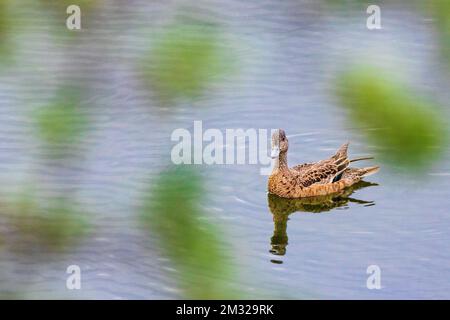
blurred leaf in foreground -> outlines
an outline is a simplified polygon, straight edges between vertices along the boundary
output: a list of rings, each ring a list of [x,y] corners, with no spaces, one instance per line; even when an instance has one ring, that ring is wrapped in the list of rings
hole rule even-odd
[[[37,199],[33,193],[28,192],[24,192],[8,204],[7,209],[8,217],[18,239],[15,244],[17,246],[24,245],[31,248],[35,245],[42,245],[49,249],[62,250],[67,246],[72,244],[82,239],[88,229],[88,224],[86,218],[76,205],[69,200],[63,197],[59,197],[51,198],[44,202]]]
[[[82,9],[90,10],[93,8],[97,7],[104,0],[79,0],[75,1],[71,0],[60,0],[56,1],[52,0],[39,0],[38,2],[44,6],[48,9],[53,9],[55,12],[59,13],[63,12],[63,16],[66,12],[66,8],[74,4],[78,6]]]
[[[12,27],[11,10],[10,6],[11,2],[10,0],[0,0],[0,66],[6,63],[5,62],[9,62],[10,54],[12,50],[11,36],[12,34],[11,29]]]
[[[50,151],[60,153],[75,146],[78,143],[87,126],[87,119],[80,109],[79,102],[79,94],[69,90],[61,90],[53,101],[49,105],[41,107],[37,112],[35,116],[36,117],[38,133],[44,144]]]
[[[442,50],[442,54],[446,60],[448,66],[450,67],[450,0],[431,0],[429,1],[423,1],[422,3],[428,10],[432,15],[433,20],[435,23],[439,35],[439,39]]]
[[[437,106],[422,99],[409,89],[381,74],[379,70],[368,68],[358,68],[341,76],[338,80],[338,94],[341,103],[349,112],[351,122],[370,128],[364,132],[372,143],[380,147],[378,151],[381,158],[389,163],[419,169],[423,169],[439,156],[444,149],[447,138],[446,128],[439,115]]]
[[[230,298],[231,292],[226,280],[231,273],[229,259],[225,254],[221,239],[221,235],[217,227],[206,221],[199,203],[204,194],[203,182],[199,176],[192,171],[184,167],[177,167],[161,174],[151,185],[156,186],[146,200],[142,216],[145,226],[158,235],[163,253],[167,256],[180,272],[182,288],[186,298],[199,299],[211,299]]]
[[[178,99],[192,99],[204,93],[212,81],[224,74],[227,66],[225,62],[225,57],[220,45],[219,32],[218,27],[208,24],[194,23],[179,23],[173,26],[169,27],[167,32],[154,43],[152,50],[149,55],[143,62],[143,68],[145,77],[163,102],[171,102]]]

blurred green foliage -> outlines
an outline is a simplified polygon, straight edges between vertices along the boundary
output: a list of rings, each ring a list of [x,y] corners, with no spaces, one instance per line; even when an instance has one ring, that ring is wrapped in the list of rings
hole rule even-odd
[[[78,5],[81,9],[83,12],[83,9],[89,10],[99,5],[104,0],[79,0],[75,1],[71,0],[60,0],[56,1],[52,0],[38,0],[38,2],[46,8],[50,8],[55,11],[60,12],[64,14],[66,13],[66,8],[71,5]]]
[[[7,62],[10,57],[11,49],[11,24],[12,22],[10,18],[10,0],[0,0],[0,65],[5,64],[5,59]]]
[[[431,14],[436,25],[442,50],[442,54],[446,61],[448,66],[450,67],[450,0],[432,0],[430,1],[423,1],[422,3],[427,9]]]
[[[349,112],[351,122],[368,128],[364,132],[372,143],[378,146],[377,151],[382,159],[394,165],[405,166],[409,168],[423,169],[440,155],[447,140],[446,128],[440,118],[437,106],[423,99],[410,89],[382,74],[380,70],[369,68],[359,67],[342,75],[337,81],[338,93],[341,103]]]
[[[8,201],[7,216],[11,218],[11,223],[25,244],[29,241],[40,244],[52,249],[61,249],[82,237],[88,226],[87,220],[80,209],[72,201],[72,194],[64,193],[42,198],[37,197],[33,183],[29,183],[26,190]],[[36,124],[37,134],[45,150],[44,154],[52,159],[56,159],[65,154],[65,152],[78,146],[87,126],[87,120],[80,107],[81,94],[72,88],[64,88],[59,90],[52,101],[47,105],[41,107],[32,114]],[[62,160],[68,160],[64,156]]]
[[[205,220],[205,215],[199,203],[205,194],[202,180],[198,174],[185,167],[178,167],[162,173],[152,184],[154,188],[146,200],[142,215],[144,225],[158,235],[163,253],[168,256],[180,272],[183,291],[186,298],[199,299],[217,299],[231,297],[230,289],[227,283],[227,278],[231,273],[230,262],[221,243],[221,234],[218,228]]]
[[[64,89],[59,91],[53,101],[47,105],[40,108],[35,114],[36,123],[39,136],[42,140],[46,148],[51,151],[59,154],[69,148],[73,148],[76,144],[80,142],[81,138],[87,127],[88,121],[87,117],[83,114],[80,105],[80,96],[76,91]]]
[[[50,197],[44,201],[36,197],[35,193],[27,191],[20,194],[7,204],[7,211],[10,222],[20,239],[15,245],[17,246],[24,245],[32,247],[37,245],[41,245],[48,249],[55,250],[62,250],[67,246],[81,240],[83,235],[88,231],[89,227],[86,217],[83,213],[70,199],[63,197]]]
[[[163,102],[170,103],[179,99],[192,99],[204,93],[213,80],[223,75],[230,66],[220,46],[220,36],[218,27],[210,24],[186,23],[178,23],[170,27],[153,45],[151,53],[143,60],[143,68],[145,77],[158,96]]]
[[[0,0],[0,39],[2,42],[3,45],[3,41],[8,30],[8,21],[9,23],[8,14],[8,4],[7,0]]]

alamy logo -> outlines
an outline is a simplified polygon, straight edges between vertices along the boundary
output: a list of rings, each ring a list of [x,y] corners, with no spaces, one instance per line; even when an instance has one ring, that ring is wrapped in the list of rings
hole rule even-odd
[[[194,128],[192,133],[186,129],[180,128],[173,131],[171,137],[171,141],[178,142],[172,149],[171,154],[171,160],[175,165],[183,164],[229,165],[258,164],[265,167],[260,169],[260,174],[265,175],[270,174],[272,161],[268,154],[270,137],[275,130],[248,128],[250,129],[226,129],[224,132],[218,129],[212,129],[203,130],[203,125],[202,121],[194,121]]]
[[[377,5],[369,5],[367,8],[366,13],[371,15],[367,18],[367,20],[366,25],[369,30],[381,29],[381,10],[379,6]]]
[[[372,290],[373,289],[381,289],[381,270],[379,266],[377,265],[371,265],[367,267],[366,273],[370,275],[367,279],[366,284],[367,288]]]
[[[77,265],[71,265],[67,267],[66,273],[69,274],[69,275],[66,281],[66,288],[70,290],[77,290],[81,289],[81,270],[79,266]]]
[[[71,5],[67,7],[66,12],[66,13],[71,15],[66,19],[66,23],[67,29],[72,30],[80,30],[81,28],[81,10],[79,6],[77,5]]]

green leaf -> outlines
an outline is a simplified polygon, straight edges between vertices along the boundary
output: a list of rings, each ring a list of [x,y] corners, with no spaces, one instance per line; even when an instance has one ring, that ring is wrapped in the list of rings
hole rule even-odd
[[[143,62],[143,68],[146,80],[150,86],[157,94],[162,101],[167,102],[172,102],[179,99],[193,99],[205,93],[208,89],[211,82],[223,75],[229,66],[221,50],[219,32],[218,27],[208,24],[186,23],[179,23],[170,27],[166,33],[156,40],[149,55]]]
[[[220,232],[218,228],[205,220],[205,214],[199,204],[205,193],[202,180],[199,175],[185,167],[178,167],[162,173],[152,184],[154,188],[146,199],[141,218],[147,229],[158,235],[161,250],[172,262],[180,272],[182,288],[186,297],[196,299],[206,299],[230,297],[230,290],[225,278],[231,274],[229,259],[225,254]]]
[[[67,198],[63,197],[50,197],[43,201],[37,198],[33,192],[27,191],[18,195],[18,197],[8,202],[7,209],[9,222],[14,229],[16,234],[20,236],[18,241],[14,245],[19,247],[23,245],[28,249],[35,246],[42,246],[48,249],[60,251],[82,239],[89,229],[89,224],[82,210],[78,208],[74,203]]]
[[[343,75],[338,80],[338,94],[342,106],[348,110],[349,118],[351,122],[368,129],[363,131],[370,143],[378,146],[378,155],[388,163],[418,169],[424,169],[440,156],[447,139],[446,127],[442,121],[443,115],[439,115],[439,110],[437,106],[419,96],[412,90],[382,74],[379,70],[368,68],[357,68]]]
[[[48,149],[54,152],[59,153],[69,148],[80,142],[82,136],[87,126],[87,119],[80,109],[79,102],[79,95],[73,91],[67,90],[61,90],[53,101],[47,105],[40,108],[35,114],[38,134]]]

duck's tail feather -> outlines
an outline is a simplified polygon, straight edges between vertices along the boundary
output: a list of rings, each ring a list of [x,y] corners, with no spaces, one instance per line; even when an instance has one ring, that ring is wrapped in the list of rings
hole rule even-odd
[[[380,167],[378,166],[370,166],[372,167],[367,167],[359,169],[358,168],[358,173],[361,178],[364,177],[370,176],[370,175],[374,174],[379,171]]]
[[[347,181],[348,185],[352,185],[361,181],[363,178],[376,173],[380,168],[379,166],[370,166],[372,167],[358,168],[349,168],[342,173],[340,179],[343,180]]]
[[[345,143],[338,149],[336,153],[333,157],[334,159],[345,158],[347,157],[347,154],[349,143],[348,141],[347,143]]]
[[[374,159],[374,157],[370,156],[368,157],[363,157],[352,159],[351,158],[350,162],[354,162],[363,160],[367,160]]]

